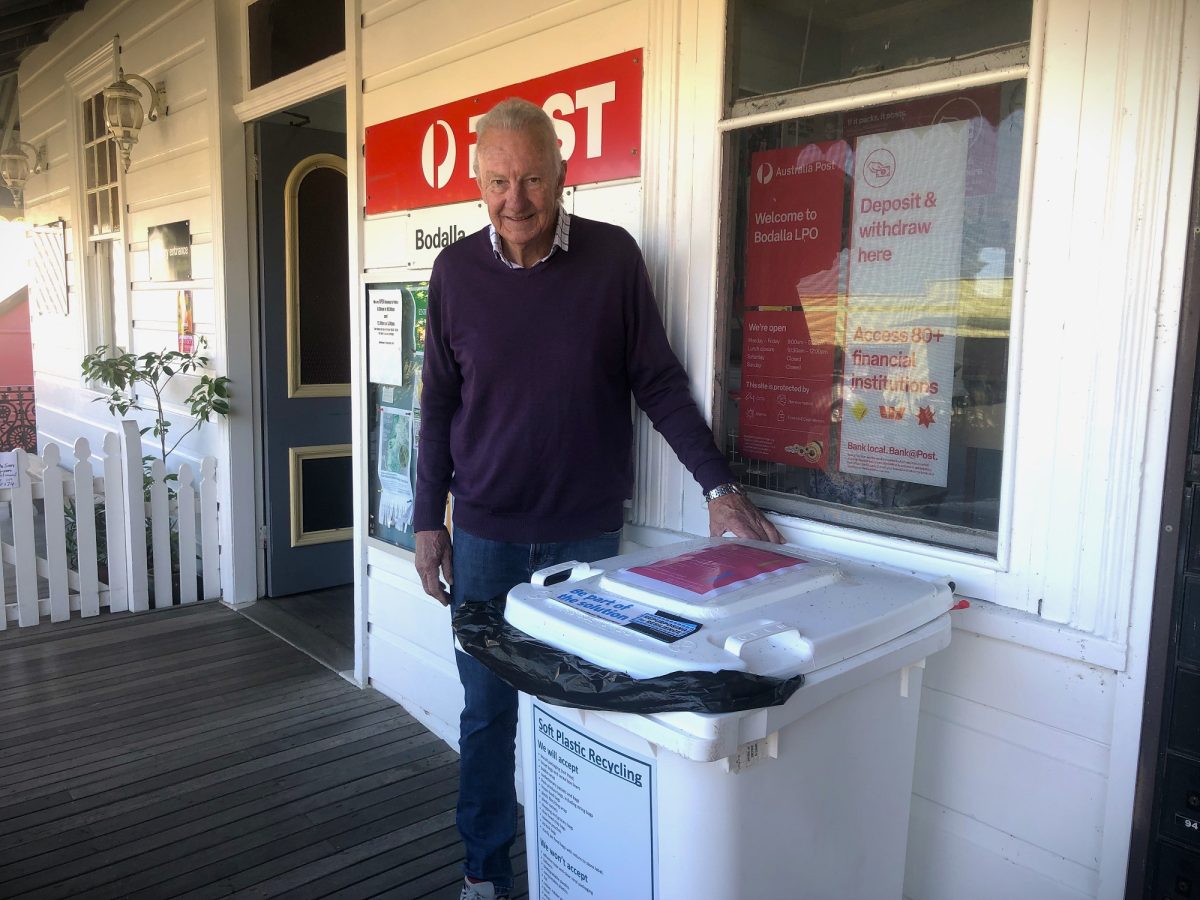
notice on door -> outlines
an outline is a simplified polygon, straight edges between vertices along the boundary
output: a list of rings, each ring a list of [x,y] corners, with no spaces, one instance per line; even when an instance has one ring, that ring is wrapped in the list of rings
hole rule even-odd
[[[946,486],[960,282],[965,178],[969,122],[957,121],[861,137],[857,140],[842,389],[843,403],[839,467],[842,471],[938,486]]]
[[[599,740],[560,719],[558,715],[534,700],[531,704],[531,734],[536,810],[526,810],[527,826],[534,834],[528,850],[536,856],[536,874],[540,900],[601,900],[618,897],[628,900],[653,900],[657,897],[655,871],[654,764]]]
[[[369,304],[368,347],[369,381],[379,384],[401,386],[405,384],[404,371],[403,336],[405,295],[403,289],[371,287],[368,292]]]

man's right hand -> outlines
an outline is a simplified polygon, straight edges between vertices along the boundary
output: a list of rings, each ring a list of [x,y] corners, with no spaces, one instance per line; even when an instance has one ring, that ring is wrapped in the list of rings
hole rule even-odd
[[[453,584],[452,559],[452,546],[449,533],[444,527],[440,529],[416,532],[415,566],[425,592],[444,606],[450,605],[450,597],[439,576],[439,570],[447,585]]]

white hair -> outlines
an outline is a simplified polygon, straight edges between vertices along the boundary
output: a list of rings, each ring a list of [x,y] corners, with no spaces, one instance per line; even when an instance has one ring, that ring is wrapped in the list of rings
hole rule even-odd
[[[526,132],[539,139],[556,168],[561,168],[563,160],[553,121],[540,107],[522,98],[510,97],[498,103],[476,122],[477,147],[483,145],[489,132],[495,130]],[[478,169],[478,157],[475,164]]]

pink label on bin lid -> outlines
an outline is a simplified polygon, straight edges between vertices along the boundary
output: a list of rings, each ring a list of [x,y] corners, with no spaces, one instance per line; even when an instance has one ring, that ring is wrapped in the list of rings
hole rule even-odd
[[[701,596],[725,592],[762,579],[773,573],[800,568],[809,565],[807,560],[784,554],[738,544],[730,544],[725,546],[710,547],[661,560],[647,565],[632,567],[626,571],[654,581],[665,583]]]

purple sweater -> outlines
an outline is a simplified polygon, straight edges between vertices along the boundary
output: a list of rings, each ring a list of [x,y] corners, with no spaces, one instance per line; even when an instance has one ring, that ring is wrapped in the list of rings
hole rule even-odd
[[[621,528],[623,501],[632,494],[634,461],[630,394],[705,490],[734,479],[691,395],[686,374],[669,346],[639,249],[629,234],[620,227],[572,216],[569,251],[556,251],[548,260],[529,269],[510,269],[494,255],[486,228],[457,241],[438,254],[429,287],[414,525],[416,531],[441,528],[447,491],[455,496],[455,525],[490,540],[529,543],[571,540]]]

